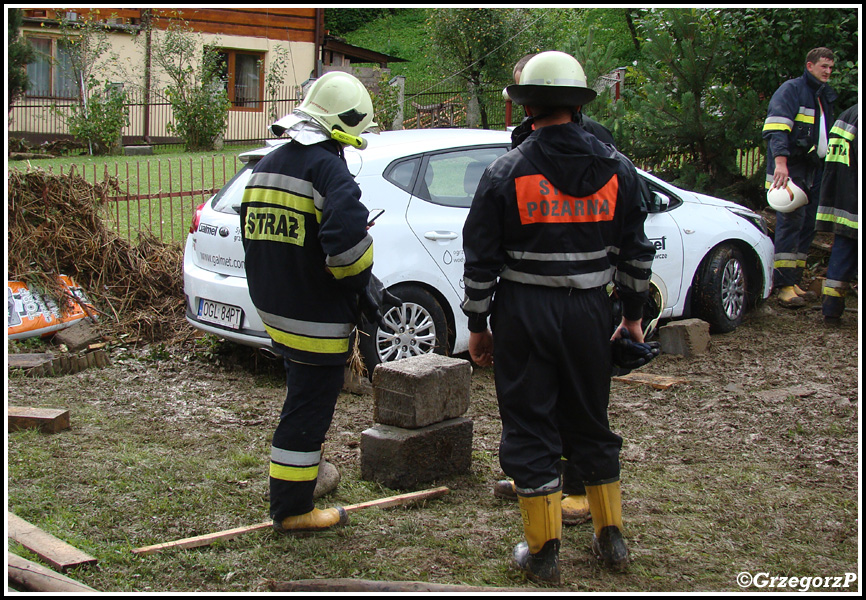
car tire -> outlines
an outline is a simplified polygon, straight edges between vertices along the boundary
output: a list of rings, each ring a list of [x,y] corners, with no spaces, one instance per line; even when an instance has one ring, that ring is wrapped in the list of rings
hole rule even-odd
[[[694,293],[694,312],[696,316],[708,322],[712,333],[726,333],[734,330],[741,324],[747,311],[748,285],[748,274],[742,252],[733,245],[723,244],[713,249],[705,259],[700,269]]]
[[[359,341],[359,348],[367,373],[371,375],[376,365],[381,363],[419,355],[433,353],[446,354],[448,350],[447,318],[439,303],[432,294],[419,286],[407,284],[398,284],[388,290],[403,302],[402,307],[392,308],[384,315],[385,323],[391,327],[389,331],[381,330],[377,324],[369,324],[364,328]]]

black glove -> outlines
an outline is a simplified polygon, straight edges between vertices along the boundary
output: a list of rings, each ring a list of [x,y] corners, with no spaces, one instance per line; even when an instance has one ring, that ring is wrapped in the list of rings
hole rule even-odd
[[[366,288],[359,296],[359,301],[362,317],[370,324],[376,323],[380,328],[385,329],[384,315],[390,308],[402,306],[402,301],[387,290],[379,279],[371,274],[370,280]]]
[[[612,361],[614,366],[626,369],[634,369],[643,366],[661,353],[660,342],[639,343],[635,342],[630,339],[630,335],[627,329],[621,328],[621,337],[611,342]]]

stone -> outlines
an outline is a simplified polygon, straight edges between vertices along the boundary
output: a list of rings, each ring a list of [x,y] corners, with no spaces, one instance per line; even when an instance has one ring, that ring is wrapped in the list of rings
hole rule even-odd
[[[123,146],[123,154],[127,156],[153,155],[153,146]]]
[[[374,422],[409,429],[415,429],[462,416],[469,407],[472,369],[469,361],[452,358],[437,354],[427,354],[376,365],[372,378],[374,401]]]
[[[469,471],[471,464],[473,421],[459,417],[418,429],[412,430],[379,424],[361,433],[361,476],[363,480],[376,482],[393,489],[405,489],[440,478]]]
[[[341,475],[335,466],[329,462],[322,460],[319,466],[317,482],[314,491],[313,498],[317,499],[333,491],[338,485],[341,479]]]
[[[70,352],[75,352],[85,349],[89,345],[95,342],[101,341],[102,336],[95,326],[86,318],[79,320],[72,325],[55,333],[53,339],[54,344],[64,344]]]
[[[686,319],[678,321],[674,321],[664,326],[659,329],[659,336],[662,352],[689,357],[708,352],[710,338],[709,323],[699,319]]]

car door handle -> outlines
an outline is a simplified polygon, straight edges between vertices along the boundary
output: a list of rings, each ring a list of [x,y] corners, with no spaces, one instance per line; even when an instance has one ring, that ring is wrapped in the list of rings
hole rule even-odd
[[[425,238],[432,241],[451,240],[458,238],[458,234],[454,232],[444,231],[429,231],[424,234]]]

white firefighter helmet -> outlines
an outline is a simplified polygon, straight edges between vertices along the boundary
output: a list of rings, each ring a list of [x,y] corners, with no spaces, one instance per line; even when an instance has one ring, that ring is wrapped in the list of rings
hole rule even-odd
[[[377,127],[373,120],[373,107],[371,98],[365,86],[355,77],[347,72],[332,71],[317,79],[312,85],[300,105],[294,110],[298,113],[308,116],[327,131],[334,139],[361,148],[366,147],[366,141],[359,136],[368,128]],[[272,129],[275,133],[284,131],[290,123],[292,115],[288,115],[274,123]]]
[[[506,89],[507,93],[514,102],[521,105],[546,106],[581,106],[595,99],[597,93],[587,86],[585,73],[580,63],[572,56],[566,53],[557,51],[546,51],[538,54],[528,61],[521,72],[519,84],[509,85]]]
[[[785,187],[781,188],[772,188],[767,193],[767,201],[770,207],[779,212],[787,213],[792,212],[808,203],[808,198],[804,191],[791,180],[789,179]]]

